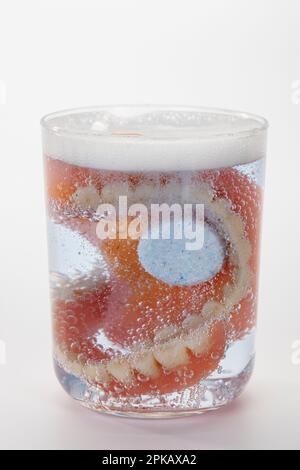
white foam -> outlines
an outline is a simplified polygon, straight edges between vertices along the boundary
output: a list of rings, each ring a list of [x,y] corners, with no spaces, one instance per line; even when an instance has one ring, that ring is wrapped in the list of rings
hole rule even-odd
[[[196,108],[170,107],[145,107],[121,107],[95,108],[65,111],[46,116],[42,121],[44,150],[45,155],[79,166],[106,170],[135,171],[171,171],[219,168],[253,162],[265,156],[267,122],[262,118],[244,113]]]

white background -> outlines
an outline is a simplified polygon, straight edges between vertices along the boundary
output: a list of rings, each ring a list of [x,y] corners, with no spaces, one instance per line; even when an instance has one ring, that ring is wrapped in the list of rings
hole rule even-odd
[[[6,364],[0,365],[0,448],[44,448],[141,449],[300,448],[300,363],[300,354],[292,356],[294,342],[300,339],[299,250],[300,162],[299,152],[300,86],[300,0],[107,0],[19,0],[1,0],[0,7],[0,153],[1,158],[0,209],[0,339],[6,343]],[[99,416],[83,409],[64,394],[52,373],[50,319],[48,296],[46,240],[39,119],[45,113],[68,107],[115,103],[158,103],[202,105],[239,109],[264,115],[270,122],[262,259],[257,366],[253,380],[242,398],[222,411],[189,419],[155,422],[124,420]]]

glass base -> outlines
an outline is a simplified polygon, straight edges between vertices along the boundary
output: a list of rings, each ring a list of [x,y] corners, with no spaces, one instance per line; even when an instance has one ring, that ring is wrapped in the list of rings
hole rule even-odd
[[[234,375],[229,373],[226,369],[220,370],[194,386],[179,392],[175,392],[162,395],[144,395],[137,397],[122,397],[105,393],[101,388],[93,386],[68,373],[55,362],[55,368],[58,379],[67,393],[85,407],[94,411],[106,414],[129,418],[156,419],[161,419],[182,417],[201,414],[208,411],[213,411],[230,403],[242,393],[252,374],[254,363],[254,355],[246,365],[239,373]]]

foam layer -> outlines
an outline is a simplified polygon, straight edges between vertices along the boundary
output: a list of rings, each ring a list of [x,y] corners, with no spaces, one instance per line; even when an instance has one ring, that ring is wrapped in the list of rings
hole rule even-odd
[[[169,107],[148,107],[114,107],[71,110],[49,115],[42,119],[44,150],[45,155],[80,166],[101,169],[125,171],[168,171],[208,169],[226,167],[255,161],[265,156],[267,122],[263,118],[242,113],[197,108]]]

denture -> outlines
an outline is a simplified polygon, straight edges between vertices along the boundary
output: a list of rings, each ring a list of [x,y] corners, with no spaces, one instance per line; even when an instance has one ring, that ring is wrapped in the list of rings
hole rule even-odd
[[[108,174],[74,169],[72,173],[62,169],[63,163],[49,160],[50,171],[49,186],[50,209],[54,218],[57,207],[63,205],[68,208],[68,216],[56,220],[77,231],[98,247],[105,259],[110,271],[110,279],[106,279],[98,269],[94,270],[89,276],[73,280],[57,275],[54,280],[53,311],[56,361],[67,371],[93,384],[100,385],[113,392],[139,394],[157,390],[162,393],[172,392],[194,385],[217,369],[230,343],[242,337],[250,331],[255,322],[255,305],[256,279],[254,273],[258,255],[257,229],[261,200],[260,190],[247,177],[232,169],[197,172],[186,185],[176,175],[168,174],[161,182],[159,191],[155,190],[157,183],[137,175],[121,175],[119,180]],[[225,251],[224,262],[219,272],[209,280],[193,285],[171,285],[155,277],[144,268],[140,261],[138,251],[140,239],[113,239],[99,240],[96,235],[97,225],[97,206],[104,203],[116,205],[119,195],[127,196],[129,205],[137,203],[148,205],[158,202],[201,203],[205,206],[206,222],[216,229],[223,240]],[[109,347],[105,350],[97,345],[97,336],[100,330],[107,336]],[[118,229],[122,231],[122,218]],[[124,225],[128,227],[129,217]],[[55,165],[60,166],[56,172]]]

